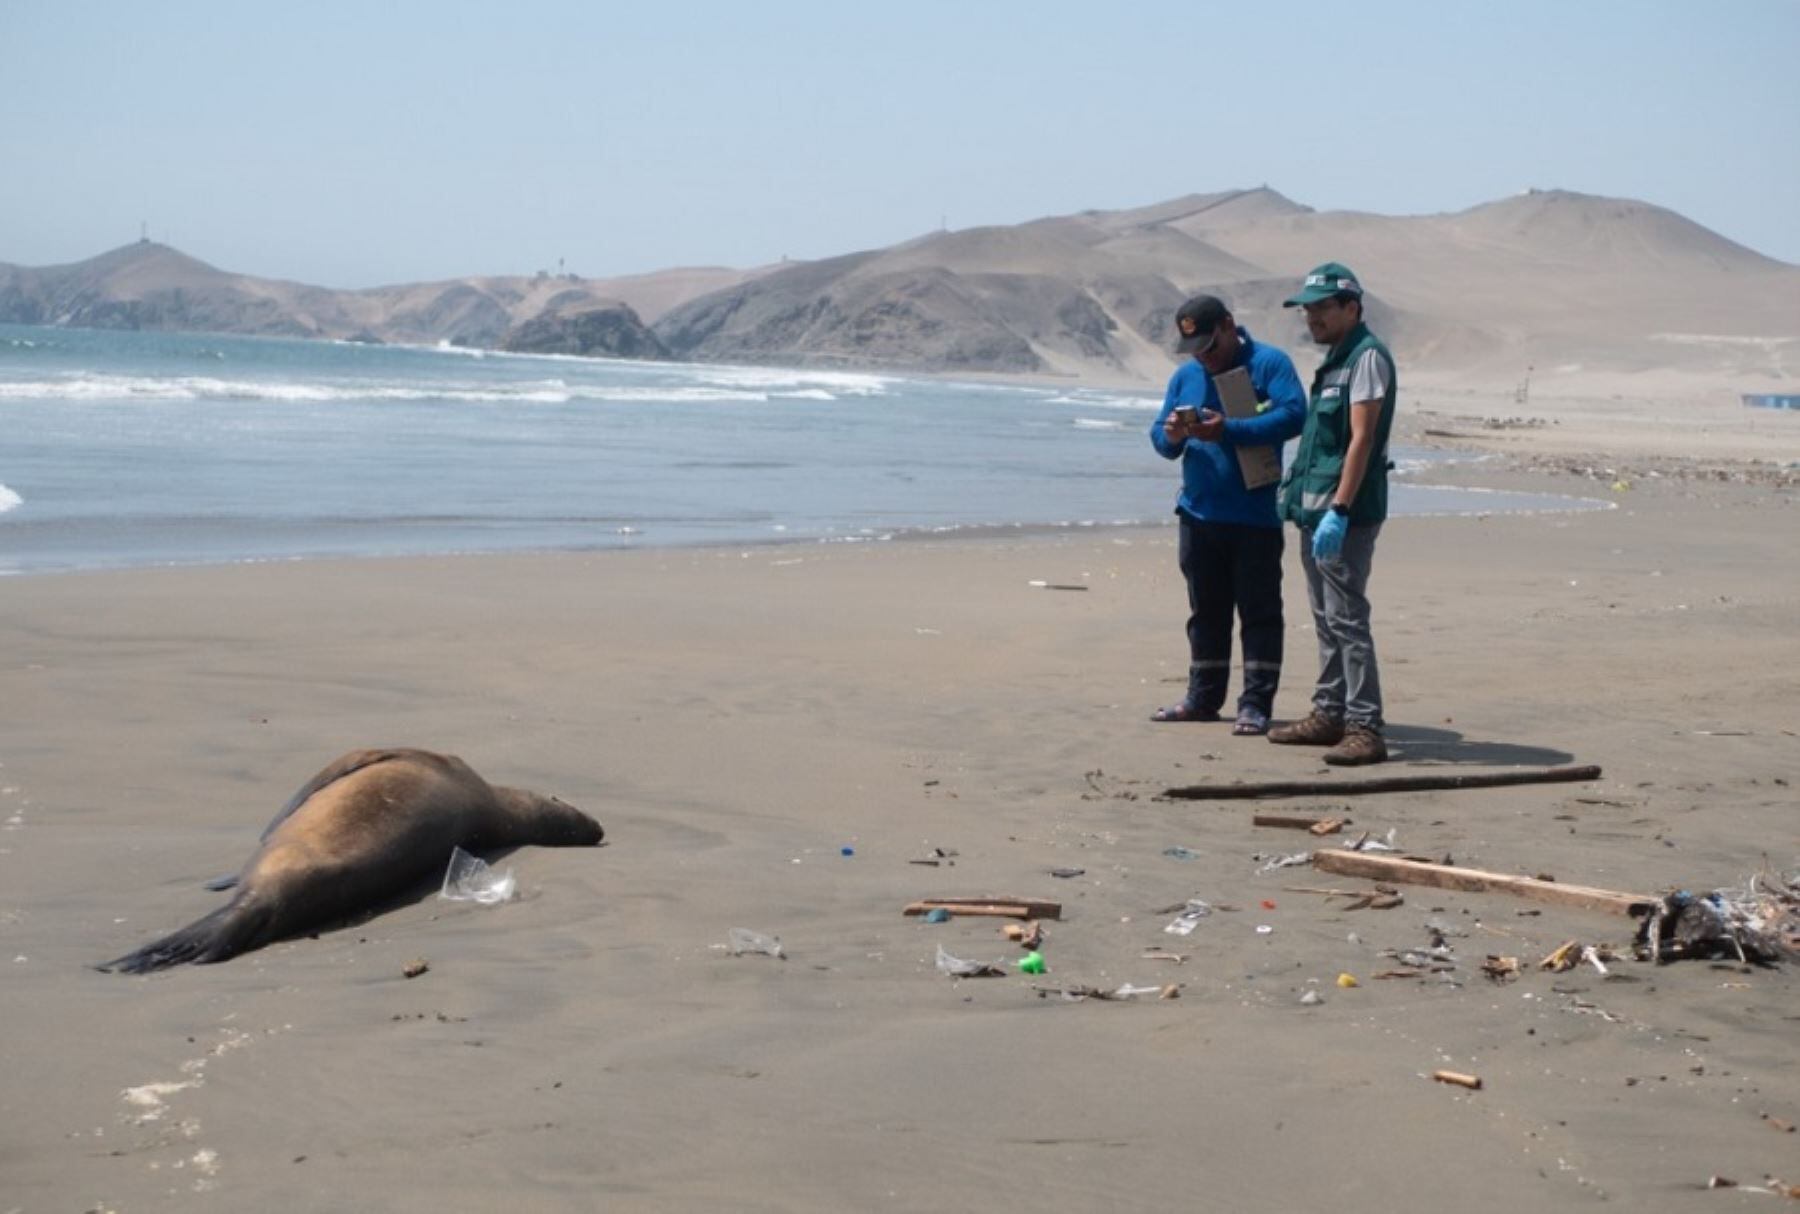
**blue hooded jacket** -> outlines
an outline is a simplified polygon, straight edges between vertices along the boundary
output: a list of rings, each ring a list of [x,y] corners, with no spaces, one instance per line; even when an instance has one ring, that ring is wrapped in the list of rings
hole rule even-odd
[[[1212,443],[1191,439],[1171,444],[1163,434],[1163,424],[1176,406],[1191,405],[1203,411],[1224,412],[1217,390],[1204,366],[1190,358],[1171,375],[1163,404],[1149,432],[1153,447],[1165,458],[1183,460],[1183,486],[1175,509],[1195,520],[1280,528],[1275,483],[1252,491],[1245,488],[1235,449],[1236,445],[1280,445],[1300,434],[1305,425],[1307,398],[1291,359],[1279,349],[1256,342],[1241,325],[1238,332],[1241,345],[1236,366],[1247,366],[1257,398],[1267,406],[1256,417],[1227,419],[1223,441]]]

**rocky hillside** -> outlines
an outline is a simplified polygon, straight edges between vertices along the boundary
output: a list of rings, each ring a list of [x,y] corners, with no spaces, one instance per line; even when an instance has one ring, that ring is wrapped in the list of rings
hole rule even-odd
[[[459,345],[642,358],[669,357],[627,296],[637,297],[654,316],[698,294],[743,281],[756,273],[718,269],[686,269],[607,282],[567,276],[490,277],[345,291],[231,274],[161,244],[141,241],[74,265],[37,268],[0,265],[0,322],[98,328],[225,332],[274,336]]]
[[[1295,315],[1279,305],[1308,268],[1327,259],[1347,262],[1364,278],[1371,318],[1409,368],[1498,384],[1537,372],[1618,377],[1671,369],[1721,381],[1785,383],[1800,376],[1800,268],[1763,257],[1659,206],[1557,191],[1534,191],[1451,214],[1401,217],[1313,210],[1264,187],[1188,196],[1142,208],[1054,217],[1017,225],[937,232],[884,249],[744,271],[703,267],[601,281],[543,274],[340,291],[229,274],[161,245],[140,242],[76,265],[35,269],[0,265],[0,322],[176,329],[432,343],[609,356],[1047,376],[1120,384],[1161,384],[1171,367],[1171,317],[1180,300],[1200,290],[1222,295],[1250,330],[1308,357],[1311,349]]]

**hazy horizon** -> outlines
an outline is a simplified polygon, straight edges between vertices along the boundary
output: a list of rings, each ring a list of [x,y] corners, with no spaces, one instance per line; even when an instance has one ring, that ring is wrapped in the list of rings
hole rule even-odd
[[[661,15],[542,2],[495,10],[463,4],[265,11],[206,5],[66,9],[29,1],[0,5],[0,159],[12,188],[0,192],[0,261],[33,266],[76,262],[147,236],[231,272],[344,288],[559,269],[599,279],[697,265],[750,266],[884,247],[925,233],[1151,204],[1187,194],[1266,185],[1309,207],[1405,215],[1453,212],[1536,188],[1631,198],[1672,210],[1766,256],[1800,264],[1799,78],[1785,61],[1800,44],[1800,4],[1753,0],[1712,21],[1669,3],[1566,5],[1531,0],[1499,10],[1382,2],[1250,12],[1215,4],[1094,19],[1091,8],[1064,3],[851,11],[808,1],[754,11],[708,3]]]

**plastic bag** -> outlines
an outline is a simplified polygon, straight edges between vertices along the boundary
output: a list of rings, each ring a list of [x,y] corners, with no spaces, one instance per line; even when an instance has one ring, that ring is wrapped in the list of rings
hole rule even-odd
[[[453,851],[440,895],[442,899],[456,901],[473,901],[483,904],[496,904],[510,900],[516,892],[516,880],[510,868],[498,873],[484,861],[457,847]]]

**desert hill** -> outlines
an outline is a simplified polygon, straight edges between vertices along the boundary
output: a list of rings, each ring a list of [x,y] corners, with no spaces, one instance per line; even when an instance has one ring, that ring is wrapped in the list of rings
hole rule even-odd
[[[1200,290],[1222,295],[1253,333],[1312,357],[1296,315],[1280,306],[1305,270],[1326,259],[1347,262],[1364,278],[1370,317],[1412,372],[1499,385],[1545,370],[1602,384],[1668,371],[1745,390],[1779,390],[1800,375],[1800,268],[1760,255],[1660,206],[1555,190],[1530,192],[1449,214],[1398,216],[1314,209],[1262,187],[1186,196],[1144,207],[1049,217],[1016,225],[933,232],[886,248],[754,269],[686,268],[600,281],[567,275],[479,277],[344,292],[228,273],[161,245],[141,241],[75,265],[39,268],[0,265],[0,321],[104,327],[191,329],[715,361],[1055,377],[1125,385],[1160,385],[1170,370],[1171,317],[1180,300]]]

